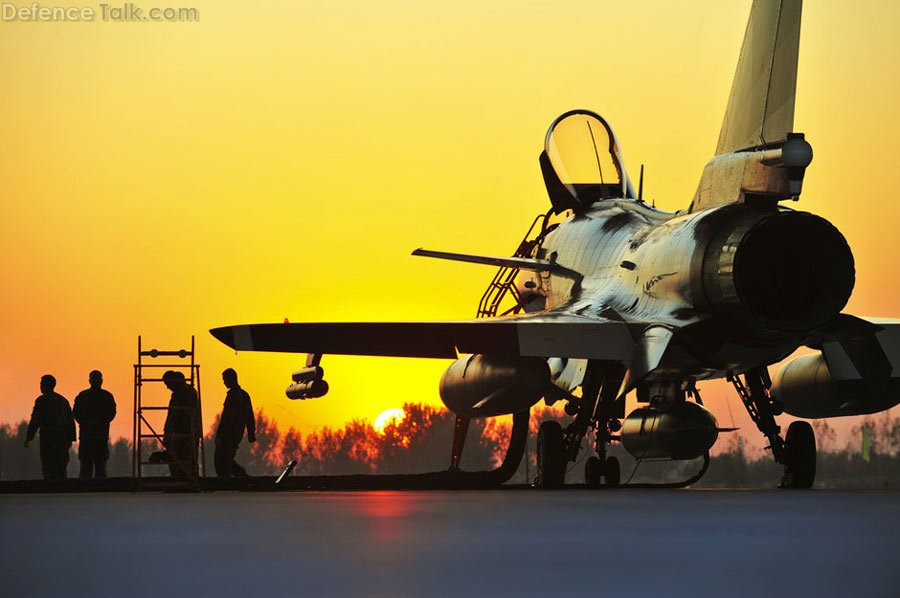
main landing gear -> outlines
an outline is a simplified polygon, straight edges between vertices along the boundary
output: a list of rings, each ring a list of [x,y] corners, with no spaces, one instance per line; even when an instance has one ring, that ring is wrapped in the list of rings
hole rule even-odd
[[[781,487],[790,488],[811,488],[814,482],[816,471],[816,443],[813,429],[807,421],[796,421],[790,424],[785,438],[784,463],[784,476]]]
[[[811,488],[815,480],[816,466],[816,445],[814,432],[808,422],[796,421],[791,424],[784,439],[780,436],[780,428],[773,417],[782,413],[782,409],[770,396],[768,390],[772,385],[767,372],[763,367],[747,372],[744,376],[745,384],[737,375],[729,374],[728,379],[733,385],[755,424],[768,440],[775,461],[784,466],[784,475],[779,487],[803,489]]]
[[[539,428],[537,437],[536,458],[538,475],[537,473],[536,486],[544,488],[558,488],[563,487],[567,463],[566,450],[562,428],[559,422],[551,420],[542,422]]]

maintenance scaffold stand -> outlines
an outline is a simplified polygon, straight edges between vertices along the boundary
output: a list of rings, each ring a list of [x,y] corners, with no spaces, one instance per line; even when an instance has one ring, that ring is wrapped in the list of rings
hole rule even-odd
[[[134,414],[132,476],[135,481],[137,490],[152,488],[179,488],[201,490],[206,476],[199,367],[195,360],[195,337],[191,336],[191,350],[143,350],[141,336],[138,336],[138,360],[134,367]],[[165,370],[177,371],[184,374],[186,382],[197,391],[198,412],[191,414],[191,438],[199,438],[199,447],[193,447],[191,460],[185,461],[152,461],[142,453],[153,449],[155,440],[157,451],[165,452],[162,424],[155,418],[151,417],[154,412],[169,412],[169,404],[144,404],[143,387],[146,383],[163,383],[162,375]],[[142,469],[148,465],[159,466],[171,465],[181,469],[184,475],[163,480],[145,477]],[[146,363],[145,358],[155,359],[160,357],[176,358],[189,361],[173,361],[166,363]],[[143,445],[144,440],[150,440],[147,446]],[[191,410],[188,406],[179,409]],[[197,458],[199,449],[199,463]]]

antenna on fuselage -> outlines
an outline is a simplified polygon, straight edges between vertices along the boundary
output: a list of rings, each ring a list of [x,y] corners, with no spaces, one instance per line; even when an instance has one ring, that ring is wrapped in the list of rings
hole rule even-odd
[[[639,184],[639,188],[638,199],[640,201],[642,201],[643,184],[644,172],[644,164],[641,164]]]

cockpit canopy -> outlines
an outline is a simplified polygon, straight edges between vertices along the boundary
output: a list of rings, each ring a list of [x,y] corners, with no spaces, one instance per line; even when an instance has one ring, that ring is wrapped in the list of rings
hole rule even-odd
[[[628,177],[617,139],[612,129],[604,119],[595,113],[584,110],[573,110],[558,117],[549,127],[540,161],[545,182],[555,212],[560,213],[568,209],[577,210],[585,209],[598,200],[616,198],[637,198]]]

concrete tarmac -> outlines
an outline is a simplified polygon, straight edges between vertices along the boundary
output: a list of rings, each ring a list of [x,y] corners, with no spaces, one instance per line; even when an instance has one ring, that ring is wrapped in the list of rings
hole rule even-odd
[[[615,594],[630,596],[895,596],[900,594],[900,493],[817,491],[685,491],[593,490],[540,491],[524,489],[485,491],[421,491],[171,494],[86,494],[0,495],[0,527],[4,536],[0,567],[0,583],[5,596],[242,596],[311,595],[420,596],[593,596]]]

